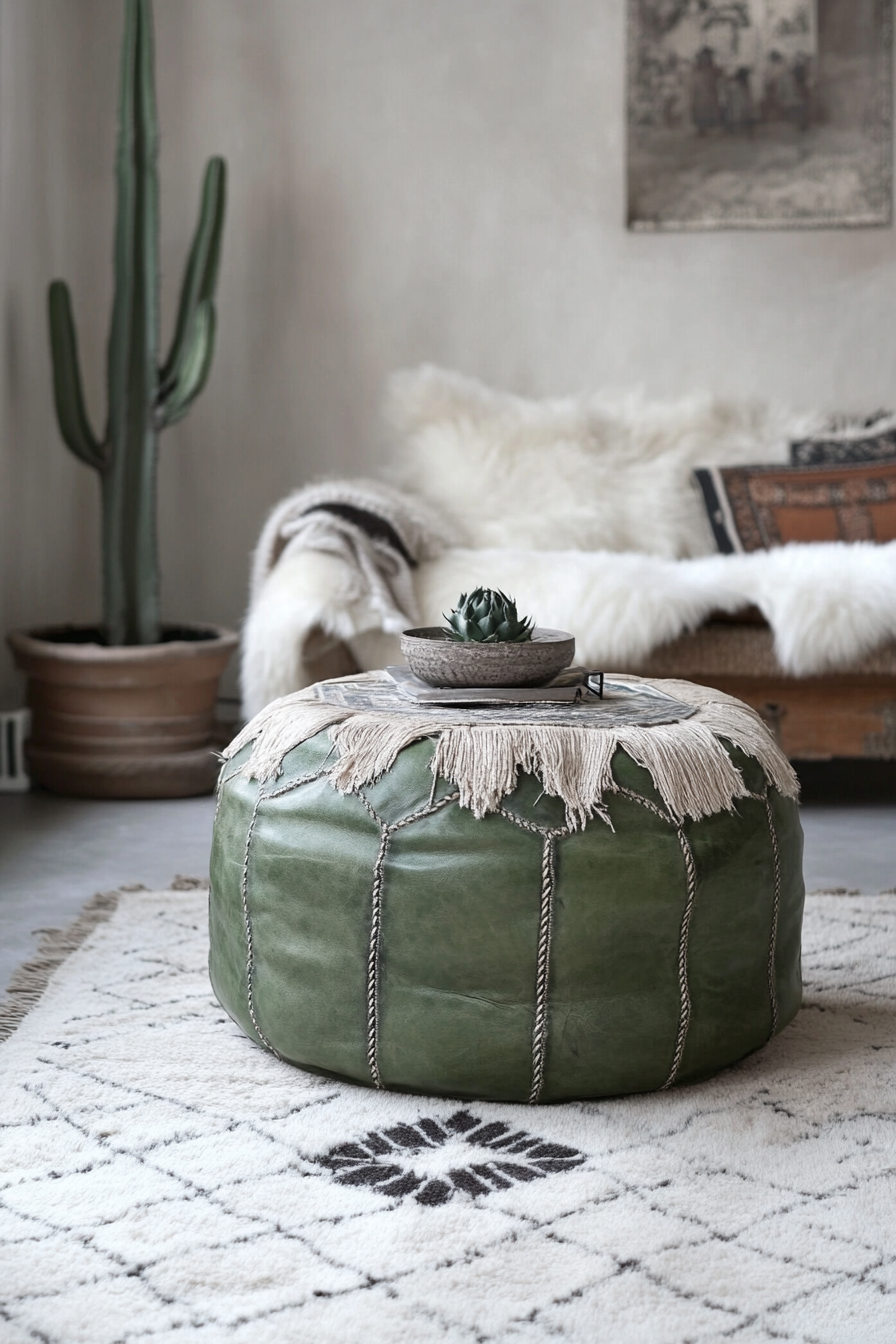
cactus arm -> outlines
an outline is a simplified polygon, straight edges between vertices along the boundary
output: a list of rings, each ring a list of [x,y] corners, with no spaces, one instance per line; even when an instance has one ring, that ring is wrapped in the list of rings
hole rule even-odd
[[[185,415],[193,401],[202,390],[208,377],[213,358],[216,328],[216,314],[214,304],[210,298],[199,304],[195,312],[189,341],[183,344],[178,363],[172,371],[168,394],[160,401],[157,412],[157,423],[159,428],[175,423]]]
[[[160,394],[163,399],[172,392],[179,368],[183,365],[187,347],[193,343],[196,312],[200,304],[213,298],[218,275],[226,202],[226,163],[221,157],[215,157],[208,161],[204,178],[198,221],[183,280],[175,329],[169,354],[160,372]]]
[[[50,284],[48,295],[49,323],[55,405],[58,424],[62,437],[73,454],[98,471],[103,471],[106,465],[105,446],[98,441],[91,428],[84,401],[78,353],[77,338],[69,290],[64,281],[56,280]]]

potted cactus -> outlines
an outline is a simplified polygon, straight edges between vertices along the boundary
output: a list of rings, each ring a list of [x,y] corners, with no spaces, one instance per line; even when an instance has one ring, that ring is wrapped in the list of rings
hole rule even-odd
[[[17,663],[28,675],[33,727],[28,752],[32,776],[49,788],[89,796],[140,797],[182,796],[211,790],[218,767],[212,748],[218,680],[238,640],[234,633],[217,626],[171,626],[160,621],[156,515],[156,474],[159,432],[182,417],[204,386],[211,366],[215,334],[214,298],[224,221],[226,169],[222,158],[210,159],[205,173],[199,218],[185,272],[174,335],[166,360],[159,362],[158,139],[154,84],[151,0],[125,0],[116,171],[115,288],[107,364],[108,420],[102,438],[91,429],[83,395],[71,301],[67,284],[57,279],[49,287],[49,319],[56,415],[63,440],[79,459],[98,473],[102,503],[103,625],[47,628],[8,636]]]
[[[575,639],[567,632],[537,627],[531,617],[520,618],[515,600],[499,590],[480,587],[467,594],[461,594],[455,609],[445,616],[447,627],[426,627],[405,631],[400,638],[401,647],[413,674],[435,687],[528,687],[546,684],[571,663],[575,652]]]

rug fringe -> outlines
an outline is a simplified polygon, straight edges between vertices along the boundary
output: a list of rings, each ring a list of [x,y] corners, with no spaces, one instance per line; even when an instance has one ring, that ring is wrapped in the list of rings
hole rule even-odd
[[[75,919],[65,928],[45,928],[36,930],[41,936],[36,953],[14,971],[0,1004],[0,1042],[9,1038],[42,997],[52,976],[71,954],[81,946],[98,926],[110,919],[117,909],[122,895],[149,890],[143,883],[123,884],[118,890],[97,893],[88,899]],[[177,874],[168,889],[175,892],[208,888],[208,879]]]
[[[118,890],[96,894],[88,900],[75,920],[63,929],[49,928],[39,930],[41,937],[36,954],[21,965],[13,974],[0,1005],[0,1042],[12,1035],[25,1017],[41,999],[53,974],[72,952],[78,949],[99,925],[109,920],[117,908],[122,892]]]

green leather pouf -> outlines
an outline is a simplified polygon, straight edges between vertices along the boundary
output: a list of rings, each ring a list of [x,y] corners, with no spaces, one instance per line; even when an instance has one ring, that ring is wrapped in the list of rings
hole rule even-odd
[[[549,1102],[640,1092],[703,1079],[761,1046],[794,1017],[801,1000],[802,838],[792,772],[751,710],[704,688],[618,681],[619,695],[680,705],[682,721],[603,728],[598,707],[592,727],[533,728],[527,765],[545,759],[536,774],[519,771],[516,785],[488,803],[475,796],[485,754],[517,726],[443,713],[429,717],[323,703],[307,692],[264,712],[233,745],[223,773],[211,864],[211,979],[219,1001],[249,1036],[292,1064],[363,1085],[457,1097]],[[580,798],[559,797],[549,751],[569,754],[577,741],[585,773],[599,746],[608,761],[585,818]],[[739,794],[707,813],[712,790]],[[398,721],[401,746],[391,751],[383,737]],[[673,779],[676,749],[686,758]],[[454,751],[453,771],[440,772]]]

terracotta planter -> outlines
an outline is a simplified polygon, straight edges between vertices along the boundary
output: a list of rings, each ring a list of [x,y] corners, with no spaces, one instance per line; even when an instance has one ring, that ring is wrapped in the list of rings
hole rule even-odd
[[[107,647],[95,642],[97,631],[73,627],[51,627],[29,632],[15,631],[7,637],[17,665],[28,675],[28,702],[32,712],[32,730],[26,749],[31,776],[47,788],[58,792],[96,798],[155,798],[192,796],[213,791],[219,767],[214,736],[218,680],[239,640],[234,632],[218,626],[166,627],[166,642],[145,646]]]

